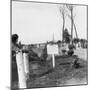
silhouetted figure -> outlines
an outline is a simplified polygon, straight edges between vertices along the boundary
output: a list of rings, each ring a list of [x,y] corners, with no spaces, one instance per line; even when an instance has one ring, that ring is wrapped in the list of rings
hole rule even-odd
[[[11,82],[13,85],[13,83],[18,81],[18,74],[16,60],[16,51],[19,50],[19,45],[17,44],[18,40],[18,35],[17,34],[13,34],[11,38],[12,52],[12,59],[11,64],[12,62],[12,66],[11,71],[12,69],[11,74],[11,80],[12,78]]]

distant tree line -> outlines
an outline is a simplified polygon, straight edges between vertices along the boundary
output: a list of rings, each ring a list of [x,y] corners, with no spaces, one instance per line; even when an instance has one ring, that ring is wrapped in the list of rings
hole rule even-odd
[[[80,43],[82,48],[87,48],[87,43],[89,42],[85,39],[81,38],[82,39],[78,38],[73,38],[72,41],[75,46],[76,46],[76,44]],[[68,31],[68,29],[65,29],[63,33],[63,41],[66,43],[70,44],[71,36]],[[60,41],[59,40],[59,42],[60,42]]]

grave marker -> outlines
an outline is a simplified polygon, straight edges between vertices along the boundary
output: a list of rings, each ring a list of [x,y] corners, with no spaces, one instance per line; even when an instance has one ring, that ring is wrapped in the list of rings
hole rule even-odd
[[[55,55],[58,55],[59,54],[58,49],[58,45],[47,45],[47,53],[50,55],[52,55],[52,63],[54,69],[55,67]]]
[[[24,68],[23,56],[22,51],[18,52],[16,54],[16,60],[18,71],[19,83],[19,88],[26,88],[26,79],[25,75]]]
[[[28,53],[25,53],[24,51],[23,55],[24,67],[25,72],[26,76],[27,78],[29,74],[29,60]]]

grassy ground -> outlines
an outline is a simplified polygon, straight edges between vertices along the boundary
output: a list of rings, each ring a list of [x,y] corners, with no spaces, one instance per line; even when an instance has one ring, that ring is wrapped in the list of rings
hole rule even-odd
[[[63,86],[74,85],[78,85],[87,84],[87,73],[88,75],[87,71],[88,73],[87,65],[88,67],[87,62],[87,60],[81,59],[79,59],[80,67],[78,68],[74,68],[73,64],[72,64],[76,58],[76,56],[71,56],[73,57],[67,56],[56,56],[55,58],[56,66],[53,70],[52,65],[52,60],[39,62],[38,60],[38,62],[36,61],[30,63],[30,72],[29,79],[27,81],[27,88],[32,88],[51,87]],[[19,81],[14,81],[12,87],[14,88],[18,88],[17,83]],[[36,68],[38,69],[35,69]],[[15,77],[15,74],[14,75]]]
[[[39,74],[36,76],[31,78],[34,80],[29,79],[28,82],[28,88],[32,88],[45,87],[61,86],[72,85],[73,85],[87,84],[87,62],[82,60],[79,60],[81,66],[78,68],[77,69],[73,67],[71,63],[69,62],[72,62],[73,59],[75,59],[75,57],[67,57],[69,58],[65,57],[66,58],[61,57],[57,57],[56,60],[56,67],[54,69],[51,67],[48,68],[46,67],[48,66],[47,64],[45,68],[45,65],[43,69],[41,66],[41,71],[44,71],[45,71],[46,72],[45,73],[43,72],[45,74],[40,74],[39,76]],[[46,69],[47,68],[47,70],[46,71],[44,70]],[[50,61],[49,64],[50,66]]]

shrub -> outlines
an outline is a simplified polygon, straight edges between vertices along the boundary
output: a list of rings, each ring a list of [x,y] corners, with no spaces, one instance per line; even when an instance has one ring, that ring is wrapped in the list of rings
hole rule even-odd
[[[72,50],[70,50],[67,52],[69,56],[72,56],[74,53],[74,51]]]
[[[69,45],[68,47],[70,50],[75,48],[75,46],[73,45]]]
[[[64,49],[63,48],[62,53],[65,54],[66,50]]]

